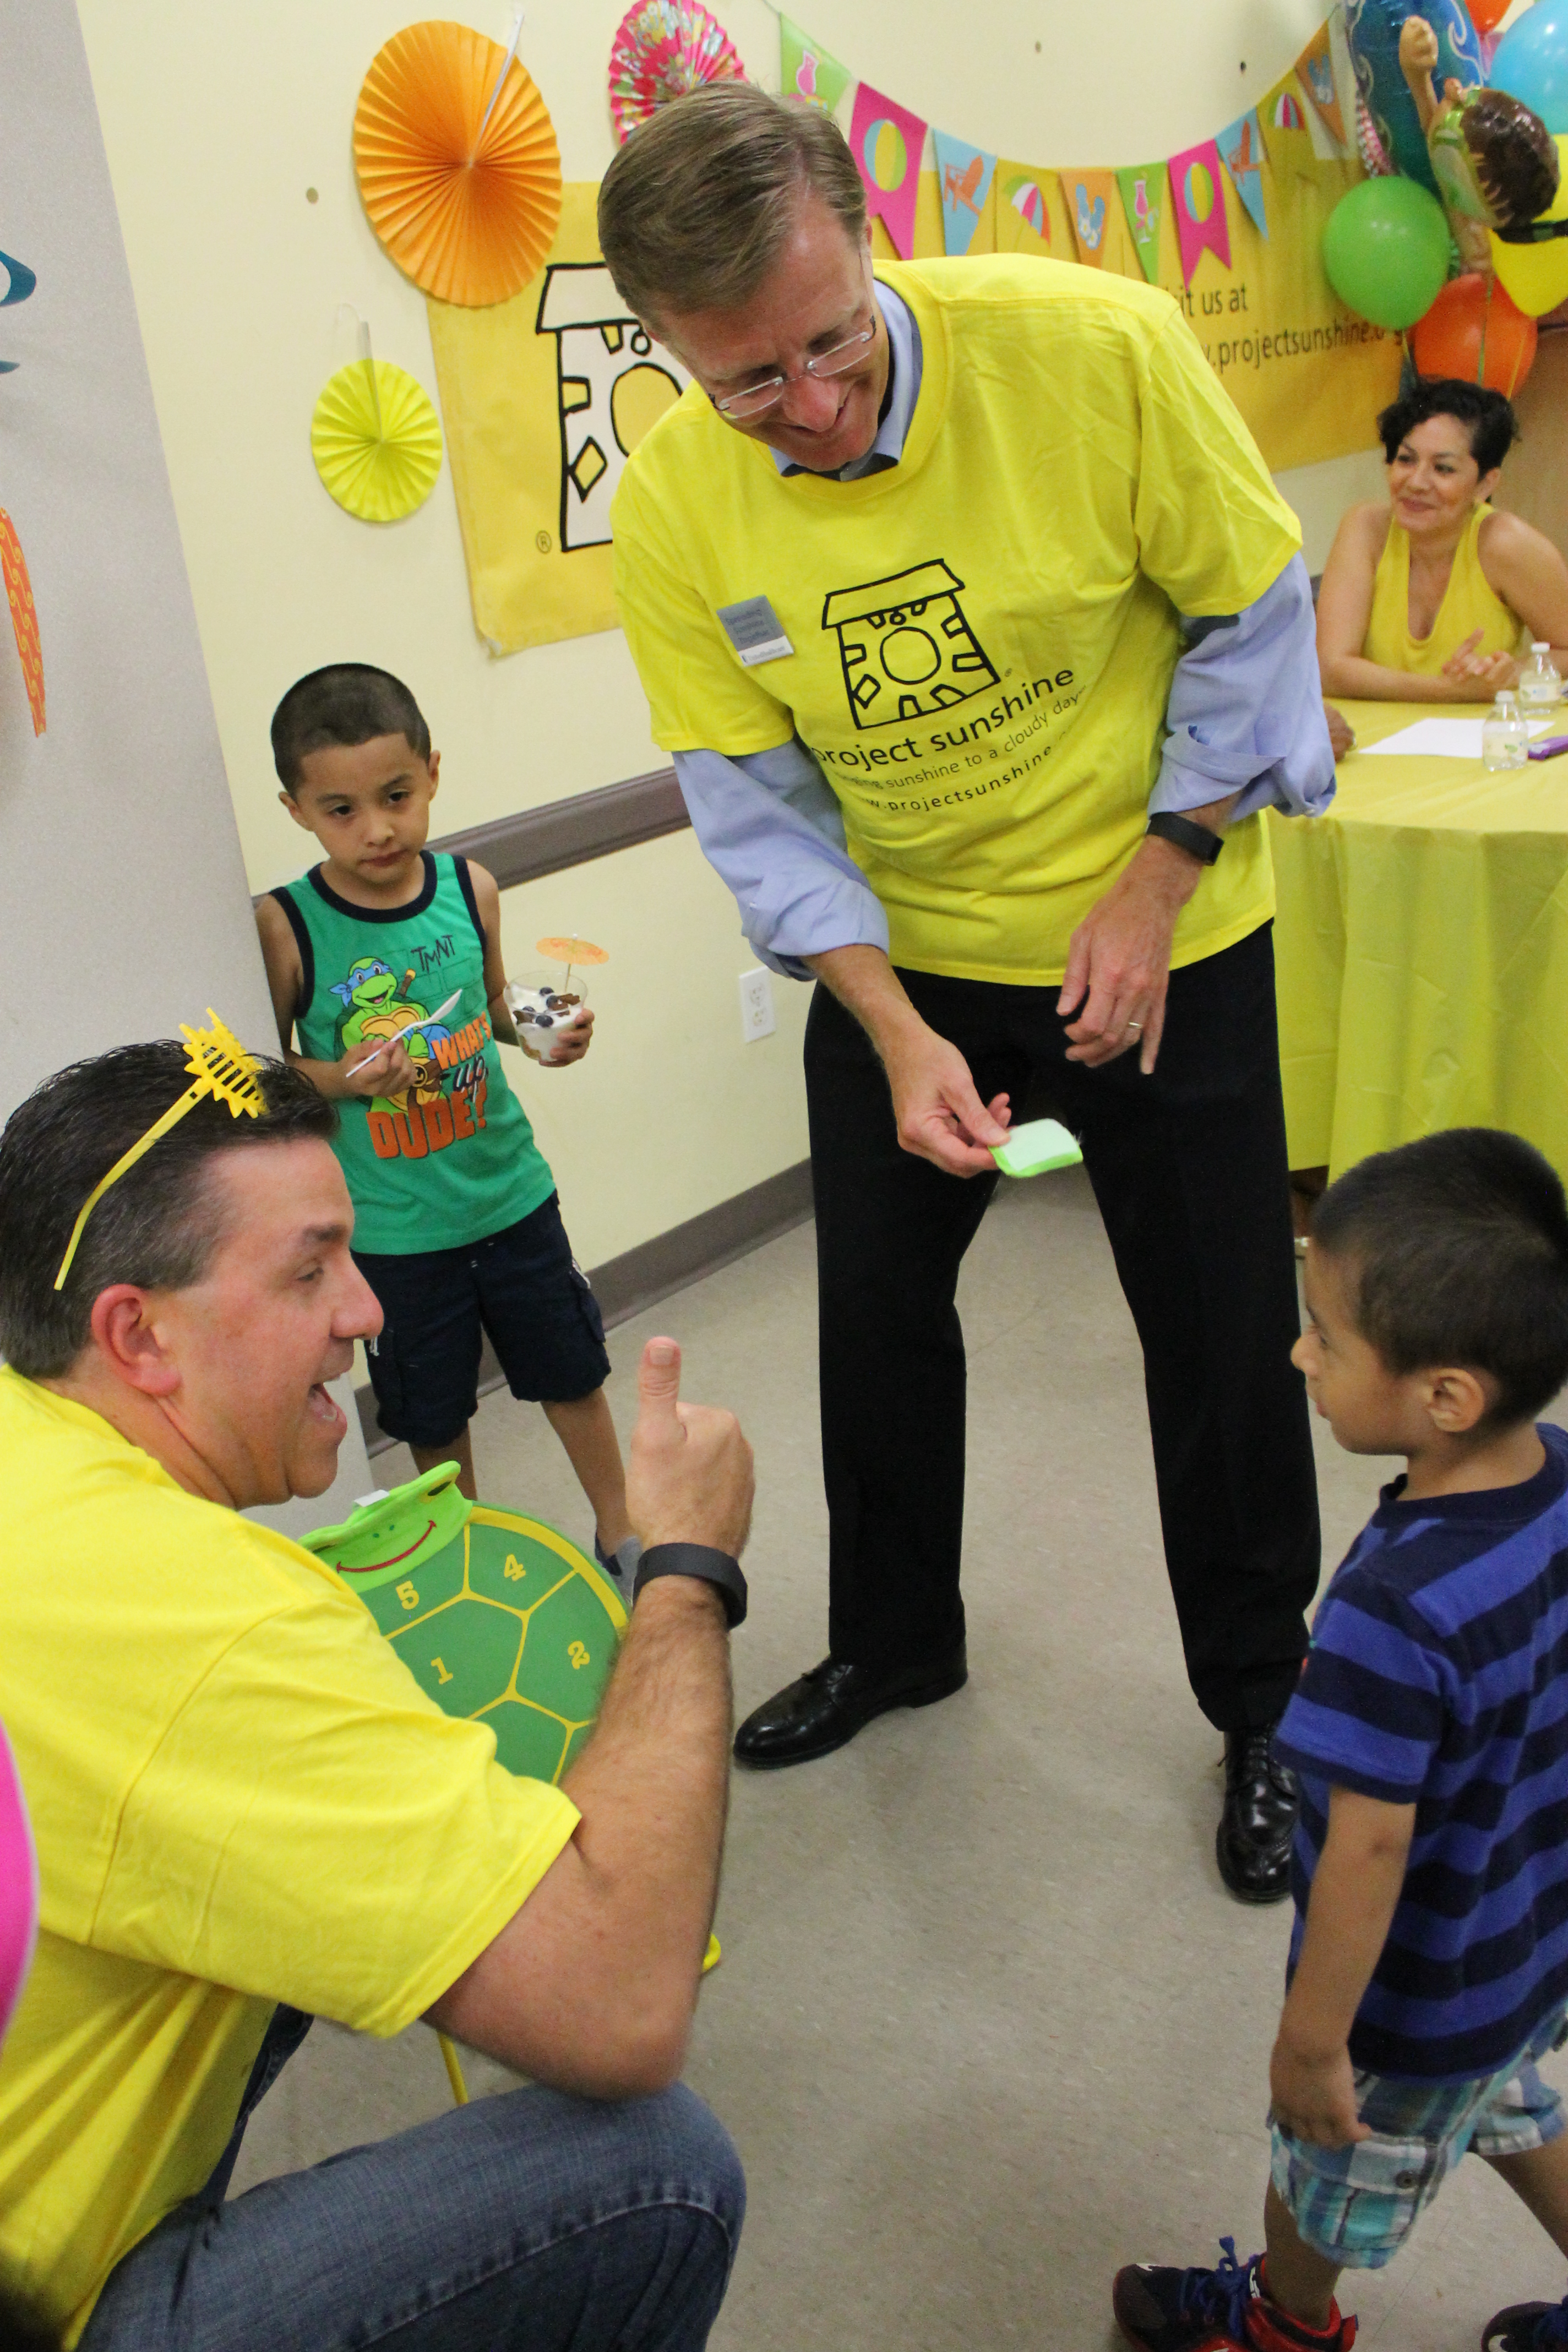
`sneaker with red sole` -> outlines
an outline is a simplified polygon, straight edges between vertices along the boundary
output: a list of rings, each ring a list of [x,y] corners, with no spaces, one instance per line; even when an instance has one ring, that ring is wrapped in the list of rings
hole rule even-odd
[[[1568,2347],[1568,2301],[1555,2305],[1534,2302],[1510,2306],[1495,2315],[1483,2332],[1481,2352],[1561,2352],[1561,2347]]]
[[[1356,2339],[1356,2319],[1342,2316],[1335,2304],[1330,2327],[1322,2332],[1308,2328],[1268,2300],[1259,2283],[1262,2256],[1238,2263],[1232,2238],[1221,2239],[1222,2262],[1215,2269],[1134,2264],[1119,2271],[1113,2284],[1113,2314],[1124,2339],[1141,2352],[1350,2352]]]

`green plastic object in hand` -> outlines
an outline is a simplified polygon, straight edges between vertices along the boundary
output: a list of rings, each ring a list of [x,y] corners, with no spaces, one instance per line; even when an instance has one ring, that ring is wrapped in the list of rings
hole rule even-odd
[[[538,1518],[468,1502],[457,1488],[458,1464],[448,1463],[357,1507],[347,1521],[308,1535],[303,1543],[356,1594],[421,1686],[444,1712],[488,1723],[496,1736],[498,1761],[513,1773],[556,1782],[588,1735],[626,1621],[620,1597],[600,1570],[565,1536]]]
[[[591,1731],[627,1618],[620,1595],[594,1562],[559,1531],[540,1519],[467,1501],[457,1486],[458,1465],[452,1461],[357,1506],[347,1520],[304,1537],[303,1547],[336,1571],[361,1601],[427,1696],[447,1714],[488,1723],[495,1733],[498,1763],[513,1773],[557,1783]],[[442,2036],[456,2097],[467,2099],[456,2055]],[[719,1939],[710,1935],[702,1969],[707,1974],[721,1958]]]
[[[993,1148],[993,1156],[1002,1172],[1016,1179],[1026,1179],[1046,1172],[1082,1163],[1082,1152],[1071,1134],[1056,1119],[1045,1118],[1026,1123],[1012,1131],[1004,1146]]]

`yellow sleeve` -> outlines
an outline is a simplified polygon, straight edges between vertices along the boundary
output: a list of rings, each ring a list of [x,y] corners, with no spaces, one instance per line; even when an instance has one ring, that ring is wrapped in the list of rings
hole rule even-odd
[[[635,457],[624,472],[613,509],[616,592],[622,625],[651,709],[653,738],[667,751],[710,749],[732,757],[774,748],[794,736],[794,715],[741,663],[719,623],[688,577],[682,575],[647,509],[649,497],[634,472]]]
[[[389,2036],[401,2031],[444,1992],[513,1916],[570,1838],[579,1816],[559,1790],[510,1775],[493,1760],[493,1736],[478,1723],[447,1718],[426,1697],[367,1616],[332,1594],[303,1595],[253,1623],[216,1657],[177,1709],[127,1799],[89,1936],[91,1946]]]
[[[1242,417],[1211,370],[1188,323],[1178,310],[1153,341],[1142,394],[1142,450],[1134,514],[1142,570],[1163,590],[1179,613],[1195,616],[1234,614],[1258,600],[1300,547],[1300,527],[1275,487]]]

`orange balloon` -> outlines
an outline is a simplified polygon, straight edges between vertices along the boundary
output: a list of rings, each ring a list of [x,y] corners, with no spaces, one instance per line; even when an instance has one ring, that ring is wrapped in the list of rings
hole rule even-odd
[[[1468,8],[1470,18],[1478,32],[1484,35],[1495,29],[1508,11],[1512,0],[1468,0]]]
[[[1535,355],[1538,337],[1536,320],[1521,311],[1500,282],[1468,272],[1447,283],[1411,333],[1412,356],[1421,376],[1455,378],[1488,386],[1510,397],[1527,376]]]
[[[389,257],[429,296],[467,307],[494,304],[518,293],[536,275],[553,240],[562,204],[561,165],[552,123],[539,91],[521,64],[513,60],[490,106],[507,57],[504,49],[478,32],[456,23],[427,21],[405,27],[377,52],[362,88],[353,129],[356,173],[367,216]]]

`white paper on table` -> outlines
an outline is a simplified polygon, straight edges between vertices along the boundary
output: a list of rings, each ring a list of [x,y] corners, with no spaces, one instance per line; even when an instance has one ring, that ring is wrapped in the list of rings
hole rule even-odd
[[[1416,721],[1378,742],[1356,747],[1366,755],[1436,756],[1479,761],[1482,758],[1482,719],[1428,718]],[[1554,722],[1548,720],[1531,726],[1530,730],[1532,740]]]

